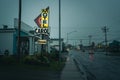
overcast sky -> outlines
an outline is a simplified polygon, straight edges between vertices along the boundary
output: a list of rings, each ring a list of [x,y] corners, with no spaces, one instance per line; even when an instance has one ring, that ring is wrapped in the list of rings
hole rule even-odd
[[[104,26],[106,26],[109,28],[108,37],[109,40],[113,40],[115,39],[120,40],[120,0],[61,0],[61,7],[62,17],[61,15],[62,38],[65,38],[66,40],[67,34],[68,33],[74,31],[78,31],[71,34],[69,34],[69,39],[88,39],[88,35],[92,35],[92,40],[95,41],[99,42],[104,40],[104,34],[102,30],[100,29]],[[58,18],[59,12],[58,4],[58,0],[22,0],[22,21],[23,21],[32,27],[37,26],[34,21],[34,20],[40,13],[42,11],[40,10],[49,6],[50,8],[50,24],[49,24],[51,28],[51,34],[50,34],[52,38],[57,38],[59,37],[58,30],[59,25],[58,24]],[[2,24],[6,24],[12,27],[14,24],[13,18],[18,18],[18,1],[20,0],[0,0],[0,26],[2,26]],[[83,40],[83,44],[85,42],[86,43],[87,41],[88,40],[84,41]]]

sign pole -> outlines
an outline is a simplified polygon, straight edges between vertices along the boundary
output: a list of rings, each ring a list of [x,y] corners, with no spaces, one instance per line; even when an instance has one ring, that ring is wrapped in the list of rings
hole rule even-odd
[[[44,48],[42,47],[45,45],[41,44],[41,57],[43,54],[44,49],[43,51]],[[44,38],[44,34],[40,35],[42,36],[42,41]]]

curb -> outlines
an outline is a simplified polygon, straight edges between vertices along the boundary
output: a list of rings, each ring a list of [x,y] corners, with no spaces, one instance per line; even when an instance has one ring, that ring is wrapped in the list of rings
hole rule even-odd
[[[75,63],[78,69],[82,75],[82,78],[83,76],[84,80],[89,80],[87,78],[87,74],[85,70],[81,64],[79,63],[80,62],[75,59],[72,60],[75,62]]]

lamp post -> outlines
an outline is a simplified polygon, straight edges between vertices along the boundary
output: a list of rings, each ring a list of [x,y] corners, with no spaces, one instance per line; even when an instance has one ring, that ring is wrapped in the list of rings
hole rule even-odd
[[[68,34],[69,35],[73,33],[78,31],[70,31],[72,32],[68,32],[67,35],[67,45],[68,43],[68,38],[69,40],[68,36],[69,38]]]

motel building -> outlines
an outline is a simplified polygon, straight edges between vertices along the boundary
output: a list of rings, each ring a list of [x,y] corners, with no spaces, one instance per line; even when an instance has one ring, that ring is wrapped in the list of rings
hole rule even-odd
[[[41,36],[36,36],[35,31],[32,27],[23,22],[21,22],[21,29],[20,36],[21,34],[20,46],[21,44],[20,49],[20,53],[23,55],[32,55],[36,52],[41,52],[41,43],[40,45],[39,41],[41,38]],[[17,44],[18,36],[18,19],[14,19],[14,26],[12,28],[6,25],[3,25],[2,29],[1,27],[0,30],[0,55],[4,55],[4,53],[7,49],[8,50],[10,55],[16,55],[17,53],[17,48],[18,42]],[[49,48],[48,42],[46,43],[47,47],[47,50],[49,50],[48,46]]]

